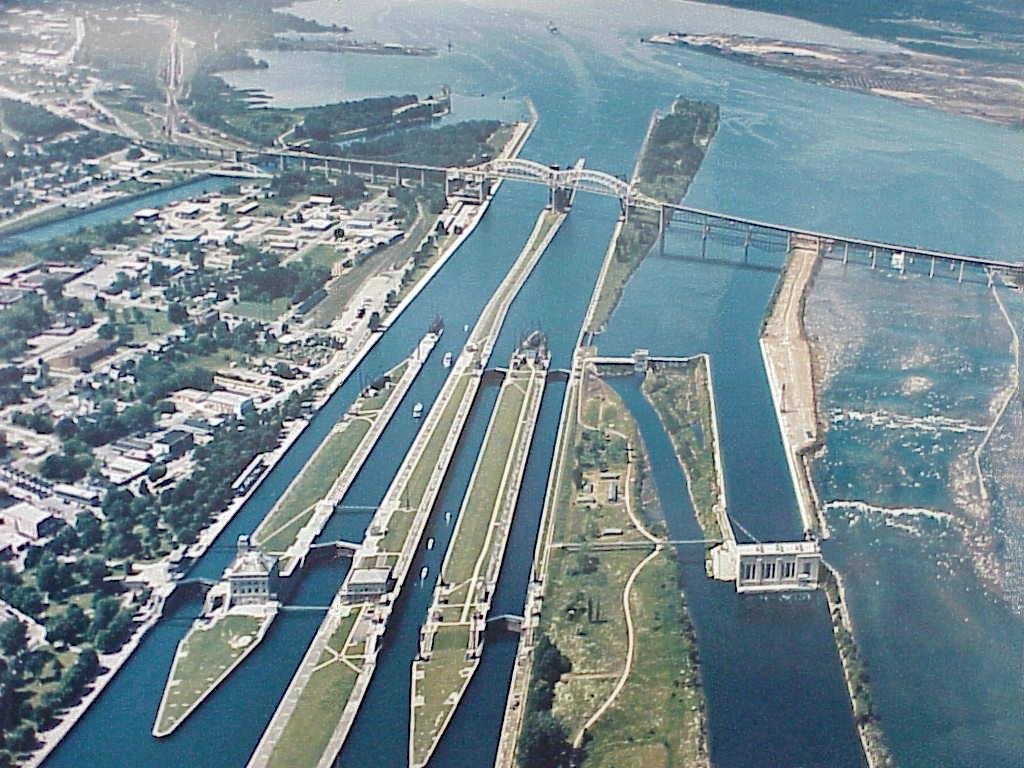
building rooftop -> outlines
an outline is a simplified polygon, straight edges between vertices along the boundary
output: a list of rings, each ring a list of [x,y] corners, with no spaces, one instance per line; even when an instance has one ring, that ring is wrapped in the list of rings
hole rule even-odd
[[[238,550],[234,560],[224,573],[227,578],[247,576],[257,576],[266,577],[272,573],[277,563],[277,558],[264,552],[250,543],[248,537],[240,535],[238,543]]]
[[[739,555],[792,555],[801,554],[814,555],[820,553],[820,544],[815,541],[795,541],[791,542],[751,543],[743,543],[737,544],[737,550]]]
[[[350,585],[378,584],[387,582],[391,577],[391,568],[365,568],[355,570],[350,574],[349,581]]]

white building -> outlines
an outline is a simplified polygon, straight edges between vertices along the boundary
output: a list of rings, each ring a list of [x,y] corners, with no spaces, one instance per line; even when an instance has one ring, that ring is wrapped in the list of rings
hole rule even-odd
[[[19,502],[0,511],[0,524],[8,527],[21,536],[34,541],[54,533],[60,525],[60,520],[51,513],[27,502]]]
[[[228,606],[245,605],[262,605],[277,599],[278,563],[277,558],[263,552],[249,541],[249,537],[243,535],[238,537],[237,552],[234,560],[225,572],[225,578],[229,584]]]
[[[717,580],[735,580],[737,593],[812,590],[818,588],[821,563],[820,543],[816,541],[792,541],[788,542],[754,543],[740,543],[728,542],[714,548],[710,553],[712,573]]]
[[[356,603],[376,599],[388,592],[392,583],[392,572],[390,568],[354,568],[347,579],[345,586],[345,598],[347,602]]]

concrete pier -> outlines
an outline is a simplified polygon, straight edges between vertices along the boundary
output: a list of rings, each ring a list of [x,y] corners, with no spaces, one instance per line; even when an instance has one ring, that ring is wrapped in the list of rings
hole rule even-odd
[[[804,331],[803,314],[807,291],[813,279],[820,257],[821,243],[815,238],[795,234],[791,239],[791,253],[776,299],[765,324],[760,341],[763,358],[774,402],[787,459],[794,485],[804,530],[808,532],[825,531],[816,497],[804,457],[820,446],[811,348]]]

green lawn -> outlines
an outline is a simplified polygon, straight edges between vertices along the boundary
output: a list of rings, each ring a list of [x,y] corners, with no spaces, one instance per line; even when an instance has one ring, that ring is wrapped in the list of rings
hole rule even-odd
[[[627,683],[613,704],[591,730],[583,765],[587,768],[612,768],[625,765],[642,765],[648,767],[703,765],[702,716],[703,698],[694,658],[695,644],[692,626],[678,591],[677,568],[670,551],[665,550],[645,566],[635,583],[631,603],[638,650]]]
[[[459,584],[471,578],[493,520],[497,500],[502,484],[503,474],[511,452],[516,428],[520,421],[526,397],[524,390],[527,378],[509,378],[502,388],[491,424],[466,501],[461,511],[456,532],[449,548],[444,567],[444,579],[451,584]]]
[[[286,312],[291,306],[290,298],[286,296],[275,298],[271,302],[247,301],[239,301],[231,306],[230,312],[245,317],[264,322],[272,322]]]
[[[455,390],[429,437],[425,448],[408,479],[403,497],[403,504],[407,509],[395,512],[390,519],[387,532],[381,541],[380,548],[385,551],[397,552],[401,549],[410,530],[415,514],[440,455],[444,442],[450,430],[460,403],[465,395],[471,376],[465,373],[455,385]]]
[[[633,669],[617,699],[590,731],[583,766],[681,766],[702,764],[701,697],[691,626],[678,590],[678,574],[672,551],[667,549],[646,564],[635,581],[630,608],[637,635]],[[652,550],[571,551],[551,550],[541,622],[544,631],[573,664],[572,672],[558,684],[552,711],[572,738],[611,693],[626,664],[627,639],[621,595],[630,573]],[[623,528],[619,541],[641,541],[641,536],[632,526],[623,503],[605,504],[599,482],[591,495],[575,484],[572,470],[575,462],[587,461],[582,478],[593,483],[603,471],[626,472],[625,453],[601,433],[610,427],[627,434],[632,445],[639,446],[635,424],[615,392],[602,383],[589,385],[582,397],[585,420],[599,430],[581,428],[572,420],[556,507],[552,519],[554,541],[599,541],[604,528]],[[636,486],[626,489],[646,526],[660,534],[659,503],[652,483],[646,482],[639,497]],[[643,456],[635,451],[633,472],[645,473]]]
[[[325,244],[318,244],[304,253],[302,259],[311,261],[313,264],[326,267],[330,270],[337,261],[341,260],[342,255],[334,246]]]
[[[320,666],[312,675],[300,695],[295,708],[283,731],[274,745],[268,765],[272,768],[303,768],[315,766],[323,754],[350,696],[358,676],[350,666],[325,651],[319,662]],[[343,619],[327,643],[331,647],[337,649],[345,646],[359,615],[359,611],[354,611]]]
[[[452,694],[461,691],[466,684],[475,662],[464,659],[469,641],[469,630],[467,625],[440,627],[434,640],[434,648],[429,662],[418,665],[424,674],[424,678],[414,682],[415,693],[423,696],[423,705],[416,708],[413,735],[413,753],[417,762],[422,762],[438,736],[445,721],[454,706],[451,701]]]
[[[270,551],[283,552],[292,542],[302,526],[289,522],[301,513],[311,514],[310,508],[326,496],[337,477],[355,452],[360,442],[372,426],[366,418],[352,420],[344,430],[331,434],[260,526],[255,533],[255,540]],[[287,522],[289,527],[282,528]]]
[[[165,703],[158,714],[158,727],[165,731],[175,726],[185,714],[211,687],[216,681],[252,647],[258,632],[265,619],[244,615],[227,615],[221,617],[210,627],[192,629],[182,642],[171,671]]]

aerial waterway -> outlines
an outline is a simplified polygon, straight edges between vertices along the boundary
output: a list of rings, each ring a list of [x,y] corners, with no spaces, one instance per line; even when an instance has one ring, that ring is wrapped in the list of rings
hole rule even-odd
[[[563,165],[585,155],[590,166],[628,175],[653,108],[664,107],[679,93],[722,103],[722,125],[687,200],[696,206],[811,227],[960,250],[1013,256],[1013,245],[1024,240],[1024,172],[1012,158],[1024,155],[1024,136],[988,125],[801,83],[692,52],[639,48],[637,38],[663,29],[641,28],[634,19],[646,16],[669,28],[693,25],[693,6],[652,0],[643,12],[624,19],[618,3],[572,4],[537,16],[513,6],[512,24],[502,11],[409,2],[385,4],[303,4],[303,12],[358,28],[367,36],[443,45],[451,38],[455,53],[435,59],[275,53],[269,69],[237,76],[275,96],[301,81],[312,102],[346,98],[346,82],[372,92],[388,92],[397,81],[406,90],[428,92],[446,81],[457,91],[532,96],[541,117],[524,156]],[[699,263],[687,257],[686,244],[669,242],[665,256],[652,256],[635,275],[599,344],[603,353],[627,353],[642,345],[659,354],[712,354],[728,494],[738,520],[758,535],[791,537],[800,525],[755,337],[777,274]],[[737,601],[724,584],[692,585],[689,604],[701,637],[713,761],[727,768],[757,764],[815,764],[806,758],[831,748],[829,766],[859,766],[861,761],[824,609],[814,602]],[[46,765],[60,766],[189,765],[201,768],[245,765],[323,616],[315,612],[284,612],[246,664],[173,735],[159,742],[148,733],[175,647],[200,605],[186,602],[156,628]],[[191,575],[217,578],[232,555],[231,542],[254,529],[358,394],[360,376],[380,374],[399,362],[440,312],[448,328],[434,356],[459,349],[489,296],[525,242],[544,197],[543,189],[505,185],[476,231],[370,353],[355,376],[335,394],[194,571]],[[345,767],[404,765],[407,758],[409,671],[433,586],[498,391],[492,386],[482,391],[425,536],[436,544],[418,555],[411,572],[432,574],[422,586],[412,584],[396,607],[376,673],[341,756]],[[493,355],[507,360],[523,331],[541,327],[550,341],[553,368],[566,368],[618,210],[613,200],[582,197],[514,304]],[[430,765],[487,765],[493,757],[516,640],[510,637],[488,641],[480,666]],[[497,615],[521,612],[564,386],[548,384],[491,612]],[[321,538],[359,540],[371,514],[350,510],[378,505],[420,424],[399,414],[389,426]],[[332,561],[304,572],[292,600],[299,605],[328,605],[345,576],[345,565]],[[433,403],[447,370],[429,365],[411,389],[406,402]],[[738,646],[731,639],[716,646],[717,630],[737,626],[751,636],[743,676],[733,664]],[[663,499],[682,488],[670,461],[654,462]],[[809,684],[819,697],[792,721],[793,706],[777,710],[775,701],[800,700]],[[552,36],[544,26],[550,12],[562,33]],[[657,422],[640,413],[641,430]]]

